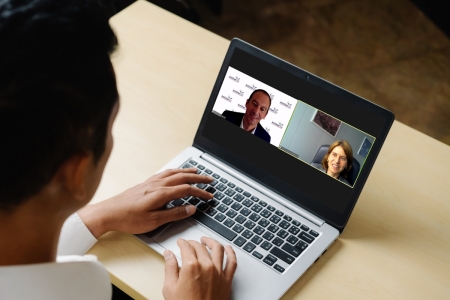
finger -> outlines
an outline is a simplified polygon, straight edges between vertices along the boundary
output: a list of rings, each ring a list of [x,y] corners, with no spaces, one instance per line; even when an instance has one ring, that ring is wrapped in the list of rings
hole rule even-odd
[[[237,267],[237,261],[236,256],[234,251],[230,245],[226,245],[228,246],[225,246],[225,253],[227,257],[226,265],[225,266],[224,273],[225,277],[228,281],[231,284],[233,277]]]
[[[158,227],[164,224],[171,222],[180,220],[188,217],[193,215],[196,211],[196,207],[192,205],[183,205],[181,206],[180,206],[168,209],[162,210],[153,211],[152,218],[155,222],[155,227]]]
[[[168,169],[152,176],[150,179],[161,179],[180,173],[191,173],[196,174],[197,172],[197,168],[188,168],[184,169]]]
[[[190,185],[186,184],[182,185],[168,187],[161,187],[157,189],[157,190],[153,192],[148,194],[149,199],[151,199],[151,204],[160,207],[175,199],[182,198],[188,196],[193,196],[201,199],[208,200],[213,198],[213,194],[206,191]]]
[[[212,261],[209,253],[206,247],[197,241],[189,240],[188,242],[195,250],[197,258],[202,265],[207,267],[209,266],[213,267],[214,265]]]
[[[179,275],[178,263],[176,258],[174,254],[169,250],[165,250],[164,252],[165,266],[165,275],[164,286],[168,287],[172,287],[175,286],[178,281]]]
[[[173,175],[169,176],[164,179],[164,185],[167,186],[171,186],[185,184],[205,183],[206,184],[213,182],[213,178],[208,176],[195,174],[191,173],[178,173]]]
[[[180,248],[180,252],[183,263],[183,265],[189,265],[188,262],[193,262],[197,261],[197,258],[196,253],[194,249],[186,240],[179,238],[177,241],[178,247]]]
[[[224,247],[218,242],[208,237],[203,236],[202,238],[201,236],[201,242],[205,245],[211,250],[210,255],[213,262],[217,270],[221,273],[222,273],[223,262],[224,254]]]

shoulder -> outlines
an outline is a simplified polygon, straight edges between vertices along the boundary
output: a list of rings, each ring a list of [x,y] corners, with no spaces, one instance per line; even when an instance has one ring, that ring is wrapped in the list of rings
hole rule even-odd
[[[225,110],[222,114],[223,116],[228,117],[239,117],[239,116],[241,117],[245,114],[243,113],[235,112],[227,110]]]
[[[342,175],[341,177],[340,175],[339,180],[340,181],[349,185],[350,185],[346,178],[345,179]]]
[[[312,166],[323,172],[326,172],[322,165],[319,163],[311,163]]]
[[[271,137],[267,131],[263,128],[261,124],[258,123],[257,128],[255,134],[256,135],[261,138],[270,143],[271,139]]]

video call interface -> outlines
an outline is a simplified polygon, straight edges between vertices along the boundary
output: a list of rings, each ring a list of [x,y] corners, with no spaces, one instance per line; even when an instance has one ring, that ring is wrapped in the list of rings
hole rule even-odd
[[[274,67],[254,57],[253,66],[248,53],[236,49],[226,73],[203,134],[209,138],[215,140],[236,154],[246,156],[259,166],[272,173],[278,173],[294,186],[335,210],[342,212],[349,198],[376,138],[376,134],[381,128],[381,122],[373,114],[370,119],[363,111],[359,111],[341,99],[299,78],[289,78],[290,74]],[[213,126],[213,131],[205,129]],[[289,84],[290,79],[296,81]]]

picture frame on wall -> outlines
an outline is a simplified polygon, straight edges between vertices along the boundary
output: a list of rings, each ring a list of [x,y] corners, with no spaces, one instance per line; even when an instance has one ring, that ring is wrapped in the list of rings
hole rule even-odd
[[[311,121],[313,123],[328,134],[334,138],[336,137],[342,124],[343,123],[339,120],[319,110],[316,110],[316,112],[313,117]]]
[[[364,137],[363,141],[357,153],[359,155],[365,158],[367,158],[368,153],[372,146],[372,142],[367,139],[367,137]]]

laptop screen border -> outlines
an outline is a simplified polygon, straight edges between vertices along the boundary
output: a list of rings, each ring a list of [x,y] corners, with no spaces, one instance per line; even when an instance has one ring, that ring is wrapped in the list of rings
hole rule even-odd
[[[345,227],[362,190],[394,120],[394,114],[387,110],[371,102],[341,88],[272,55],[245,42],[235,38],[231,42],[223,62],[210,96],[194,139],[194,146],[211,155],[217,159],[230,165],[255,181],[265,186],[278,186],[278,190],[270,189],[289,200],[294,204],[299,206],[315,215],[342,232]],[[206,123],[213,107],[235,50],[240,49],[252,55],[297,77],[301,80],[306,80],[312,84],[361,108],[371,112],[382,118],[383,123],[365,163],[358,178],[358,182],[354,185],[352,193],[342,214],[318,200],[279,179],[266,171],[259,168],[203,136]]]

